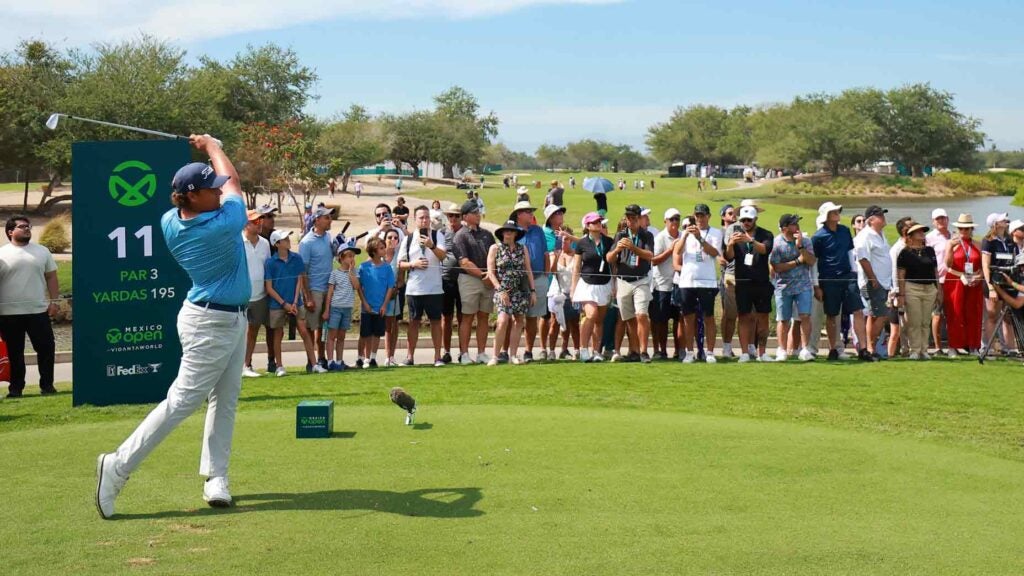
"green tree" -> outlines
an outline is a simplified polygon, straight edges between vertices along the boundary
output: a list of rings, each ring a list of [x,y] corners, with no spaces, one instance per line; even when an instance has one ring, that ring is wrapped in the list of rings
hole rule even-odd
[[[388,150],[381,125],[372,119],[364,107],[354,104],[344,114],[342,120],[327,124],[319,138],[319,147],[331,174],[342,174],[341,192],[345,192],[353,170],[386,159]]]
[[[729,111],[717,106],[707,105],[696,105],[685,108],[677,108],[667,122],[649,127],[646,141],[649,148],[658,159],[665,163],[681,161],[721,164],[741,161],[737,154],[750,154],[749,150],[741,141],[737,141],[746,130],[743,125],[743,117],[747,112],[745,108],[738,108],[736,122],[731,126]]]
[[[433,112],[418,111],[398,115],[386,114],[381,119],[387,144],[387,156],[400,168],[403,163],[408,164],[412,169],[414,174],[418,173],[419,165],[431,159],[432,154],[436,149],[435,141],[437,124]]]
[[[804,168],[811,157],[807,141],[799,131],[799,126],[802,121],[788,104],[774,104],[758,108],[748,117],[755,160],[762,166],[799,169]]]
[[[570,166],[582,170],[595,171],[599,169],[603,161],[610,161],[609,149],[605,148],[604,143],[589,139],[584,139],[575,142],[571,142],[566,145],[566,153],[568,160]]]
[[[498,119],[493,112],[481,116],[479,104],[475,96],[460,86],[454,86],[434,97],[435,121],[432,159],[442,163],[445,178],[454,178],[454,166],[458,165],[463,169],[477,166],[483,158],[484,153],[492,138],[497,135]]]
[[[841,170],[878,158],[880,129],[871,113],[871,109],[865,106],[870,100],[856,91],[850,90],[836,96],[821,94],[799,97],[792,103],[792,113],[803,120],[796,125],[798,134],[805,141],[810,157],[821,161],[830,171],[833,176],[838,176]]]
[[[543,168],[553,170],[567,165],[568,161],[568,156],[565,147],[547,144],[543,144],[536,149],[534,156]]]

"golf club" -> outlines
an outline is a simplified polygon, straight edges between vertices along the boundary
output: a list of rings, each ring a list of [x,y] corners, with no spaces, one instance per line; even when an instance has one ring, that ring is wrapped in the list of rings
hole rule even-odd
[[[51,130],[56,130],[61,117],[74,120],[117,128],[173,139],[179,139],[188,140],[188,137],[152,130],[109,122],[73,116],[61,113],[52,113],[46,122],[46,127]],[[220,146],[222,146],[222,141],[215,139]]]

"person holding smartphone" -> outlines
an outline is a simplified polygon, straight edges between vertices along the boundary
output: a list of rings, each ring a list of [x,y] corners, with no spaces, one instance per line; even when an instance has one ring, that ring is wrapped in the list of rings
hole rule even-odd
[[[420,205],[414,209],[414,226],[417,233],[408,235],[399,247],[399,268],[407,272],[406,285],[406,302],[409,311],[408,344],[405,366],[412,366],[418,339],[421,320],[425,313],[430,322],[432,343],[434,348],[434,367],[444,366],[441,353],[442,335],[442,327],[441,322],[444,299],[442,269],[441,265],[447,254],[442,235],[430,227],[430,209],[425,205]]]

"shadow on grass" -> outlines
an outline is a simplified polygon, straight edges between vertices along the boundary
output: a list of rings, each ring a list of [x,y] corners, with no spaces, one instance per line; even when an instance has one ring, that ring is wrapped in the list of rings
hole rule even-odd
[[[331,438],[335,438],[348,439],[354,438],[357,433],[354,431],[340,431],[338,432],[334,432],[331,434]]]
[[[420,422],[412,424],[413,430],[430,430],[433,428],[433,424],[426,422]]]
[[[413,517],[448,518],[470,518],[482,516],[485,512],[473,508],[482,498],[481,488],[439,488],[414,490],[407,492],[397,492],[377,490],[346,489],[304,493],[275,493],[235,495],[235,507],[227,509],[204,508],[188,511],[170,511],[145,514],[119,514],[116,518],[128,520],[197,517],[221,514],[235,514],[255,512],[300,510],[315,511],[338,511],[359,510],[371,512],[382,512]]]
[[[324,397],[328,398],[358,396],[375,395],[379,393],[370,391],[372,392],[334,392],[323,394],[318,394],[310,393],[298,395],[262,395],[243,397],[239,399],[239,403],[254,402],[300,400],[308,400],[314,398],[320,398]]]

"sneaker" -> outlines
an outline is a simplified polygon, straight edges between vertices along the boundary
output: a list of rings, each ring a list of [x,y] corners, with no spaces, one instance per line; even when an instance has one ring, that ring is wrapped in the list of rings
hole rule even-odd
[[[539,353],[538,357],[538,361],[542,362],[546,362],[548,359],[548,354],[547,350],[542,349]]]
[[[287,375],[287,373],[286,369],[282,366],[283,367],[278,367],[275,371],[275,376],[278,377],[282,377]]]
[[[887,355],[883,356],[883,355],[877,352],[873,352],[871,355],[875,362],[880,362],[889,359]]]
[[[274,361],[269,361],[267,367],[267,372],[268,374],[272,373],[276,373],[278,367]]]
[[[717,360],[716,356],[712,353],[705,355],[705,363],[710,364],[716,364],[718,360]]]
[[[695,358],[694,354],[690,351],[686,351],[684,358],[682,359],[682,363],[691,364],[695,362]]]
[[[224,477],[208,478],[204,484],[203,493],[203,498],[211,507],[220,508],[230,507],[232,504],[232,499],[228,487],[228,480]],[[316,365],[322,369],[322,366]]]
[[[640,359],[641,363],[647,364],[651,362],[651,358],[649,354],[647,352],[643,352],[642,354],[641,352]]]
[[[401,366],[408,367],[414,366],[414,361],[412,357],[407,357],[405,361],[401,364]]]
[[[807,362],[815,360],[815,356],[808,348],[803,348],[798,355],[798,359],[803,362]]]
[[[341,361],[337,362],[338,367],[338,371],[345,371],[351,368],[349,367],[351,366],[347,365],[344,361]]]
[[[827,360],[831,362],[839,361],[840,359],[839,352],[835,349],[831,349],[829,352]]]
[[[362,358],[358,358],[354,366],[358,369],[364,368],[364,361]]]
[[[507,352],[503,351],[497,355],[497,359],[499,363],[504,364],[508,363],[509,361],[509,356]]]
[[[600,354],[595,354],[592,359],[592,362],[598,363],[603,362],[605,361],[605,357]]]
[[[472,360],[468,352],[466,353],[461,353],[459,359],[459,364],[464,365],[469,365],[473,364]]]
[[[559,354],[558,359],[561,360],[571,359],[572,357],[568,350],[564,350]]]
[[[744,353],[740,355],[738,359],[738,363],[746,363],[751,361],[751,358],[749,354]]]
[[[770,363],[776,361],[773,357],[766,353],[765,353],[756,359],[760,362],[766,363]]]
[[[476,360],[476,364],[487,364],[491,359],[489,355],[485,352],[482,352],[477,355]]]
[[[328,371],[328,369],[322,366],[318,363],[318,364],[312,366],[312,372],[317,374],[321,374],[329,372]]]
[[[592,357],[589,349],[581,349],[578,356],[581,362],[586,363],[590,362]]]
[[[445,352],[442,356],[441,360],[444,364],[448,364],[452,362],[452,357],[450,353],[449,352]]]
[[[850,359],[850,355],[844,350],[838,350],[838,359],[844,361],[848,360]]]
[[[958,355],[957,351],[955,349],[951,348],[946,352],[948,358],[952,359],[957,357]]]
[[[638,353],[633,352],[626,355],[621,358],[621,362],[628,363],[638,363],[642,360]]]
[[[533,356],[532,351],[525,351],[522,358],[522,363],[529,363],[533,362]],[[515,362],[513,361],[513,363],[517,363]],[[543,352],[540,353],[543,354]]]
[[[44,396],[57,394],[58,392],[56,388],[52,386],[48,387],[40,387],[40,395]]]
[[[933,354],[939,356],[943,356],[947,355],[947,351],[939,346]]]
[[[486,365],[489,366],[497,366],[499,363],[497,359],[498,358],[491,358],[491,359],[487,361]]]
[[[522,360],[518,355],[516,356],[511,357],[510,364],[515,365],[520,365],[525,364],[527,363],[524,357]]]
[[[341,369],[338,364],[338,363],[332,360],[328,364],[327,370],[330,372],[336,372],[341,370]]]
[[[610,362],[616,363],[622,361],[622,357],[617,351],[612,354],[612,355],[610,359]]]
[[[668,357],[667,352],[657,352],[653,355],[653,359],[656,360],[660,361],[664,361],[668,360]]]
[[[788,360],[788,353],[785,349],[779,348],[776,354],[775,361],[784,362]]]
[[[920,356],[918,353],[914,352],[909,355],[909,360],[912,360],[917,361],[915,360],[920,360]]]
[[[328,363],[326,359],[323,359],[319,360],[318,365],[325,370],[327,369],[328,365]]]
[[[857,356],[858,360],[862,362],[874,362],[876,361],[873,355],[868,353],[866,349],[862,349],[858,351]]]
[[[261,376],[260,374],[254,371],[251,366],[245,366],[242,373],[242,376],[248,378],[256,378]]]
[[[722,354],[724,358],[734,358],[735,356],[731,343],[723,343],[723,347]]]
[[[116,473],[114,453],[100,454],[97,460],[97,472],[96,507],[102,518],[107,519],[114,515],[115,511],[114,505],[116,498],[129,478]]]
[[[443,367],[447,364],[441,359],[439,359],[434,362],[434,367]]]
[[[923,361],[929,361],[933,358],[929,354],[925,352],[920,355],[920,359]]]
[[[377,368],[378,366],[376,359],[372,359],[366,364],[366,368]]]

